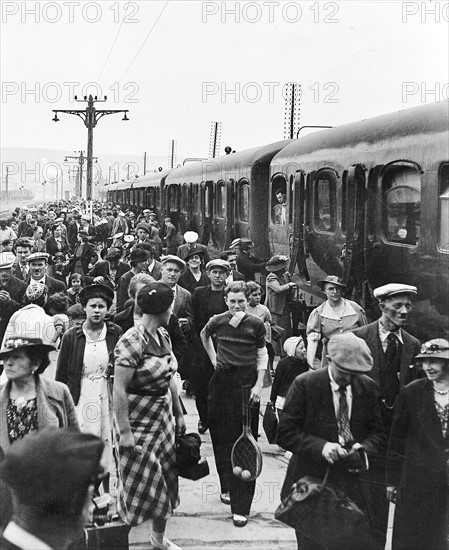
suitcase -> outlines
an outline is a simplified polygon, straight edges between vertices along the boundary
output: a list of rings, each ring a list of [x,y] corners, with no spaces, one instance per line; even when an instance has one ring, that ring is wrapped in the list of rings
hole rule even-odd
[[[129,550],[129,540],[128,538],[130,527],[119,520],[115,520],[100,526],[96,525],[86,528],[87,540],[87,550]]]

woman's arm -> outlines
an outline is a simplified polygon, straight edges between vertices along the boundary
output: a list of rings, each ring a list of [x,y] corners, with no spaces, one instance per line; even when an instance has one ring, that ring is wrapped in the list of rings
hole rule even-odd
[[[314,340],[310,341],[309,339],[307,349],[307,362],[309,366],[309,368],[313,369],[314,360],[315,358],[318,346],[318,340]]]
[[[216,360],[217,362],[216,354],[212,339],[206,332],[206,326],[201,332],[201,340],[205,349],[206,353],[207,353],[214,368],[216,367]]]
[[[183,435],[186,430],[186,426],[184,418],[177,388],[176,382],[173,376],[170,382],[170,390],[172,397],[173,409],[173,413],[175,418],[176,430],[176,435]]]
[[[134,374],[134,369],[122,367],[116,365],[115,369],[113,391],[114,410],[119,428],[120,434],[120,447],[135,449],[135,442],[129,419],[128,401],[127,394],[127,389],[133,378]]]

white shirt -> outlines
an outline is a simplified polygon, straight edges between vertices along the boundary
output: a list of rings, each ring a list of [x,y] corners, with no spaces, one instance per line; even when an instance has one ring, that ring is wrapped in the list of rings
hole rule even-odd
[[[35,283],[40,283],[44,285],[46,284],[46,276],[44,275],[41,279],[37,280],[36,280],[31,277],[29,283],[32,284],[32,283],[37,284]]]
[[[233,282],[234,282],[233,274],[232,269],[231,271],[228,277],[227,277],[225,282],[227,286],[228,285],[232,283]]]
[[[21,527],[13,521],[11,521],[4,530],[3,537],[11,543],[24,550],[52,550],[52,548],[29,532]]]
[[[339,390],[340,386],[336,383],[332,375],[330,366],[328,369],[333,400],[335,415],[338,419],[340,404],[340,394]],[[346,397],[348,408],[348,414],[350,420],[351,418],[353,397],[352,392],[352,388],[350,384],[346,388]],[[339,433],[339,444],[344,446],[346,443]]]

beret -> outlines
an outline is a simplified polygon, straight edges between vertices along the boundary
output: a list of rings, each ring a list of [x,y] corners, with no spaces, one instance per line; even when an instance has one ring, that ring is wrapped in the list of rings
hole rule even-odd
[[[390,283],[377,288],[373,292],[375,298],[376,298],[380,301],[391,296],[399,294],[417,294],[417,287],[405,284],[399,283]]]
[[[34,508],[37,514],[51,517],[76,515],[80,513],[84,505],[88,487],[95,482],[100,471],[100,461],[104,445],[99,437],[86,433],[82,433],[73,428],[47,428],[31,434],[18,441],[8,449],[1,467],[1,476],[20,502]]]
[[[174,298],[174,293],[170,286],[159,281],[155,281],[146,285],[140,289],[137,295],[137,303],[143,312],[144,313],[157,315],[167,310],[173,302]]]
[[[195,242],[198,241],[199,237],[199,236],[196,232],[192,231],[187,231],[184,235],[184,239],[186,243],[190,243],[190,244]]]
[[[344,372],[358,374],[368,372],[373,368],[373,359],[369,348],[366,342],[349,331],[345,333],[339,333],[331,337],[327,344],[327,352],[330,359],[335,365],[339,369]]]
[[[231,271],[231,267],[229,263],[225,260],[219,259],[214,259],[210,261],[209,261],[206,266],[206,270],[210,270],[217,267],[222,269],[225,271],[229,272]]]

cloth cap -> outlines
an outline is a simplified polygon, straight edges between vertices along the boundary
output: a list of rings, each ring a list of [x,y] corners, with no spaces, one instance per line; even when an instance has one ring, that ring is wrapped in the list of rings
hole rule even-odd
[[[321,290],[325,290],[324,289],[325,284],[331,284],[339,286],[343,288],[346,288],[346,286],[338,277],[334,275],[330,275],[325,278],[317,283]]]
[[[1,468],[1,477],[11,489],[21,503],[34,508],[39,516],[55,517],[76,515],[80,513],[84,505],[88,487],[96,481],[100,469],[99,465],[104,445],[99,437],[86,433],[82,433],[73,428],[47,428],[30,434],[10,447],[6,453]]]
[[[13,253],[9,252],[2,252],[4,253],[0,253],[0,270],[3,269],[8,269],[12,267],[13,267],[14,263],[15,263],[16,257]]]
[[[41,260],[43,259],[48,262],[48,260],[50,256],[48,253],[42,252],[34,252],[27,257],[27,261],[30,263],[35,260]]]
[[[373,359],[369,348],[365,341],[350,332],[336,334],[330,338],[327,345],[327,350],[330,360],[343,372],[358,374],[368,372],[373,368]]]
[[[120,258],[121,256],[121,250],[117,248],[113,247],[109,249],[105,256],[106,261],[108,259]]]
[[[137,303],[143,312],[144,313],[157,315],[167,310],[173,302],[174,298],[173,290],[166,284],[159,281],[155,281],[146,285],[139,290],[137,297]]]
[[[441,359],[449,359],[449,341],[441,338],[437,338],[429,341],[423,344],[421,348],[420,354],[415,357],[415,359],[423,359],[431,357]]]
[[[287,267],[289,261],[289,257],[284,255],[275,255],[267,262],[266,266],[266,270],[270,272],[276,272],[281,270],[282,269]]]
[[[84,306],[93,297],[100,297],[106,301],[107,303],[112,304],[114,297],[114,292],[109,286],[101,284],[92,284],[85,287],[81,290],[79,295],[80,303]]]
[[[229,247],[231,249],[236,248],[239,244],[241,240],[242,239],[238,238],[233,240]]]
[[[184,269],[186,265],[185,261],[175,255],[165,255],[167,256],[163,256],[160,260],[161,263],[164,264],[171,262],[175,263],[180,266],[181,269]]]
[[[137,232],[140,228],[141,229],[145,231],[149,234],[151,233],[151,229],[149,225],[146,223],[141,222],[136,226],[136,230]]]
[[[219,259],[214,259],[210,261],[209,261],[206,266],[206,270],[209,271],[213,269],[214,268],[220,268],[227,272],[231,272],[231,267],[229,263],[225,260]]]
[[[134,248],[131,252],[129,256],[129,261],[130,263],[139,262],[143,261],[148,260],[149,256],[148,252],[142,248]]]
[[[417,287],[405,284],[394,283],[390,283],[377,288],[373,292],[375,298],[381,301],[386,298],[399,294],[410,294],[417,295]]]
[[[299,346],[302,351],[306,351],[305,348],[303,338],[300,336],[294,336],[296,337],[291,337],[285,340],[283,347],[285,352],[290,356],[295,356],[295,353],[298,346]]]
[[[191,244],[197,242],[199,238],[199,236],[196,232],[192,231],[188,231],[184,234],[184,238],[185,242]]]

